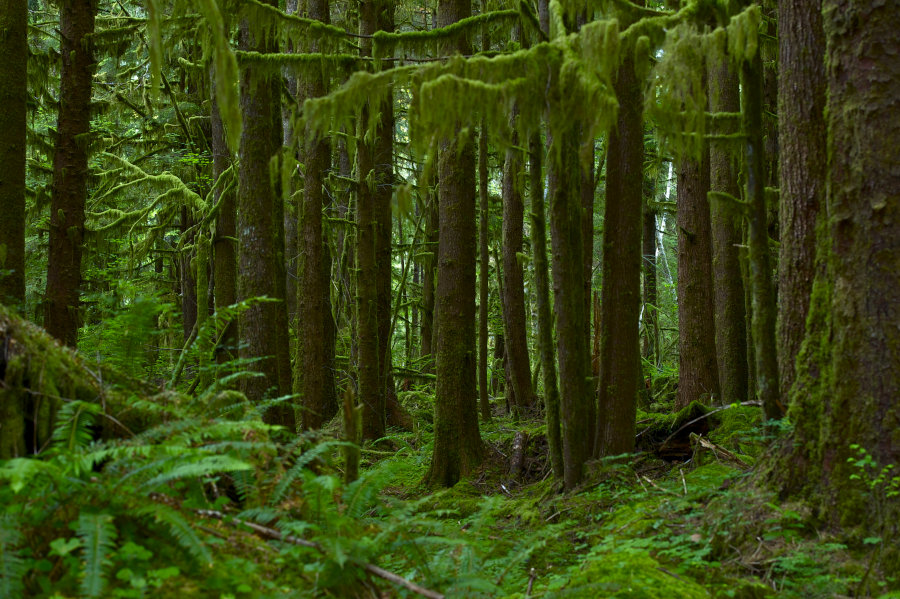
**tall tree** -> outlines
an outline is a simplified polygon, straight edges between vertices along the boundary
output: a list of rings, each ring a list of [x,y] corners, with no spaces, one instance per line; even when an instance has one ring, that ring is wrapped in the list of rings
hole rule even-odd
[[[532,389],[530,363],[528,352],[523,269],[520,258],[523,247],[524,208],[523,195],[524,161],[518,143],[514,113],[511,119],[513,130],[511,145],[506,151],[502,179],[503,216],[502,221],[502,257],[504,278],[502,308],[506,345],[511,381],[517,405],[513,407],[519,414],[532,412],[534,394]]]
[[[334,350],[327,347],[327,340],[333,337],[334,323],[330,305],[329,269],[322,268],[326,258],[324,243],[322,214],[325,198],[325,178],[331,162],[331,144],[326,138],[315,134],[312,127],[308,125],[304,138],[303,162],[305,167],[302,206],[300,211],[299,240],[301,255],[298,276],[298,345],[295,390],[301,395],[303,403],[303,428],[320,428],[337,413],[338,408],[334,376],[334,363],[327,358]],[[313,98],[325,95],[327,88],[327,81],[323,72],[312,68],[299,83],[304,98]],[[311,0],[308,6],[308,17],[324,23],[330,23],[329,0]],[[314,43],[311,51],[316,51]]]
[[[778,347],[780,390],[786,397],[794,381],[795,362],[803,337],[815,271],[815,249],[816,223],[820,207],[824,204],[827,167],[825,115],[826,93],[825,46],[820,0],[812,1],[779,3],[779,62],[781,75],[779,80],[780,180],[780,224],[779,289],[792,291],[780,295],[778,303]]]
[[[900,520],[900,502],[884,499],[884,486],[872,488],[851,480],[858,456],[851,445],[857,444],[880,466],[900,463],[898,398],[900,394],[900,278],[900,174],[896,152],[900,131],[900,64],[897,58],[897,24],[900,20],[900,5],[895,2],[828,0],[822,1],[802,1],[781,28],[787,32],[815,20],[814,13],[822,15],[827,49],[827,162],[830,167],[826,184],[820,181],[817,188],[826,190],[826,204],[819,214],[817,233],[817,270],[813,285],[804,341],[797,360],[797,370],[791,394],[790,416],[795,428],[779,469],[772,470],[783,490],[810,497],[825,519],[848,526],[858,526],[883,540],[897,537]],[[795,127],[782,132],[791,144],[804,144],[804,154],[814,150]],[[792,67],[784,75],[795,78],[798,91],[810,75]],[[896,545],[886,544],[884,558],[888,564],[900,561]],[[781,289],[782,294],[806,293],[804,285]],[[791,52],[814,52],[818,50],[798,47]],[[782,329],[782,334],[794,333],[793,329]]]
[[[434,345],[436,380],[433,457],[426,479],[432,485],[451,486],[481,464],[483,449],[478,427],[477,394],[475,375],[475,284],[476,250],[475,158],[473,144],[458,134],[455,139],[442,141],[439,156],[439,194],[438,219],[439,232],[437,285],[435,295],[434,328]],[[438,4],[437,26],[446,27],[471,16],[471,0],[440,0]],[[440,49],[443,55],[467,54],[472,50],[464,35],[460,35],[441,43]]]
[[[741,402],[747,399],[748,376],[745,295],[739,248],[742,243],[742,213],[730,198],[740,198],[740,191],[735,160],[726,142],[714,139],[710,143],[710,188],[714,195],[709,207],[712,235],[712,273],[714,289],[715,321],[715,339],[720,393],[725,402]],[[738,76],[727,60],[709,63],[709,88],[710,108],[713,113],[738,113],[740,109]]]
[[[280,120],[280,108],[269,77],[251,67],[245,67],[242,72],[240,84],[240,98],[243,123],[239,153],[237,205],[238,275],[237,298],[241,300],[264,296],[276,300],[257,303],[243,313],[239,319],[240,357],[257,360],[252,366],[260,375],[243,380],[243,390],[251,401],[259,402],[268,397],[277,397],[290,393],[290,365],[287,338],[278,332],[287,330],[286,311],[275,302],[283,302],[283,286],[278,283],[284,251],[283,230],[276,221],[281,221],[270,174],[270,161],[277,149],[276,140],[280,140],[280,131],[276,130],[275,123]],[[240,24],[239,45],[244,50],[261,52],[267,49],[266,36],[245,21]],[[292,405],[283,403],[267,410],[262,416],[266,422],[283,425],[293,430],[295,419]]]
[[[479,405],[482,421],[490,421],[491,413],[488,392],[487,364],[488,360],[488,313],[489,291],[489,232],[488,193],[488,154],[487,131],[486,124],[483,120],[479,140],[478,165],[479,223],[479,311],[478,356]]]
[[[711,398],[720,394],[716,357],[712,268],[712,242],[709,207],[707,198],[710,182],[708,144],[703,143],[700,158],[689,156],[683,157],[679,166],[677,192],[678,258],[679,369],[678,390],[675,408],[683,408],[697,399],[708,403]]]
[[[767,419],[780,418],[784,412],[778,388],[779,384],[775,338],[775,320],[776,316],[769,255],[769,243],[765,196],[765,178],[762,116],[763,112],[762,93],[763,87],[761,58],[758,51],[741,63],[742,125],[745,138],[744,159],[746,195],[749,206],[748,233],[752,337],[755,357],[756,389]]]
[[[0,212],[4,215],[0,221],[0,303],[16,307],[25,303],[25,212],[27,59],[28,55],[27,38],[27,26],[28,20],[27,3],[22,0],[0,0],[0,54],[4,57],[0,64],[0,105],[4,106],[0,114],[0,162],[3,166],[3,174],[0,178]]]
[[[636,404],[641,370],[639,338],[642,212],[643,135],[643,101],[641,83],[636,74],[633,53],[625,51],[625,57],[620,66],[615,83],[615,91],[620,106],[618,119],[610,131],[606,170],[607,174],[602,266],[600,375],[598,389],[598,434],[595,454],[602,456],[631,452],[634,448]]]
[[[655,188],[655,180],[648,187],[643,203],[642,230],[643,301],[643,315],[645,336],[642,351],[643,358],[651,361],[653,365],[658,367],[659,342],[658,311],[656,244],[657,218],[657,211],[653,205]]]
[[[367,104],[361,115],[361,141],[358,146],[358,182],[357,186],[358,218],[358,330],[360,402],[363,407],[363,436],[372,439],[383,437],[388,420],[388,403],[393,393],[393,382],[391,371],[390,323],[391,319],[391,213],[393,141],[393,97],[389,92],[386,98],[374,106]],[[393,1],[367,0],[360,5],[360,36],[370,36],[377,31],[394,31]],[[364,135],[368,118],[378,118],[372,143],[367,142]],[[362,56],[371,56],[371,37],[362,37],[359,51]]]
[[[94,0],[64,0],[60,5],[60,48],[61,66],[60,97],[53,165],[53,179],[51,197],[49,247],[44,326],[49,333],[71,347],[75,347],[77,343],[79,292],[82,280],[81,265],[88,172],[88,145],[85,138],[90,133],[90,106],[94,65],[93,38],[96,4]]]

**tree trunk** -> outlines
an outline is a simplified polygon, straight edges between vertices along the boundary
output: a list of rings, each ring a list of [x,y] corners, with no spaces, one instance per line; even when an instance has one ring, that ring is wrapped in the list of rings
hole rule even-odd
[[[49,247],[44,326],[50,334],[72,348],[77,344],[79,293],[81,282],[81,264],[88,171],[88,145],[84,137],[90,133],[90,106],[94,63],[92,38],[96,8],[93,0],[64,0],[60,7],[60,54],[61,60],[59,108],[53,164],[53,177],[51,197]]]
[[[441,145],[439,160],[439,192],[438,221],[439,225],[438,270],[434,317],[435,335],[434,345],[436,381],[433,458],[426,480],[429,484],[449,487],[479,466],[483,457],[483,449],[478,427],[477,394],[475,375],[476,358],[475,323],[476,214],[475,193],[475,160],[473,144],[457,138],[453,140],[445,140]],[[440,0],[438,4],[437,26],[445,27],[471,16],[471,0]],[[470,48],[465,38],[461,36],[441,44],[441,54],[469,54]]]
[[[828,182],[818,181],[815,189],[826,189],[826,206],[818,215],[817,268],[804,338],[791,395],[791,419],[796,426],[779,467],[773,471],[783,490],[810,498],[822,517],[835,524],[856,528],[857,539],[868,534],[881,538],[883,572],[896,571],[900,561],[896,544],[900,514],[900,503],[887,497],[888,483],[869,485],[883,466],[900,463],[900,410],[897,399],[900,395],[900,277],[900,169],[896,160],[897,141],[900,137],[900,63],[897,59],[896,46],[900,7],[897,3],[825,0],[820,14],[816,0],[801,4],[782,26],[788,33],[822,15],[828,50],[827,76]],[[815,142],[792,127],[784,130],[785,148]],[[878,466],[861,470],[855,463],[860,457],[853,444],[865,450]],[[813,90],[801,87],[811,74],[806,72],[792,85],[808,94]],[[805,285],[781,289],[782,294],[805,294]],[[805,146],[801,151],[806,156],[817,149]],[[788,78],[799,76],[796,69],[787,70]],[[817,52],[813,49],[796,47],[795,52]],[[852,475],[861,475],[862,480],[852,481]]]
[[[521,415],[532,415],[534,406],[534,395],[531,384],[531,370],[527,340],[523,268],[519,258],[523,248],[524,205],[522,196],[524,163],[521,150],[515,147],[518,143],[518,135],[513,128],[512,145],[506,152],[502,181],[503,214],[502,219],[502,254],[504,279],[502,309],[511,380],[516,400],[515,411]],[[514,128],[515,115],[511,119]]]
[[[424,209],[428,212],[425,216],[425,256],[422,261],[423,277],[421,327],[421,356],[423,360],[423,370],[431,372],[434,364],[433,349],[434,322],[436,258],[439,246],[438,209],[438,196],[428,181],[429,190]]]
[[[680,409],[697,400],[708,404],[712,398],[720,396],[716,356],[713,283],[712,274],[712,241],[710,225],[710,212],[707,196],[710,184],[708,147],[705,143],[700,161],[693,157],[683,157],[679,167],[677,193],[678,261],[679,373],[676,409]]]
[[[269,172],[269,163],[276,150],[274,123],[280,116],[277,99],[272,98],[272,81],[249,68],[244,70],[241,79],[241,106],[243,117],[238,178],[237,210],[238,264],[238,300],[264,296],[284,302],[279,295],[278,275],[282,271],[276,260],[283,259],[283,237],[277,235],[281,228],[275,221],[283,216],[276,208],[275,194]],[[287,330],[286,313],[276,302],[261,302],[244,311],[239,320],[240,352],[241,358],[258,360],[251,367],[263,376],[244,378],[243,389],[250,401],[260,402],[267,398],[280,397],[290,391],[284,385],[284,362],[290,357],[286,337],[278,332]],[[285,426],[292,432],[294,427],[294,412],[291,404],[283,404],[267,409],[263,416],[264,421]],[[265,51],[264,40],[254,39],[245,21],[241,26],[239,45],[246,50]]]
[[[547,254],[544,191],[544,179],[542,173],[542,155],[543,149],[540,133],[534,133],[529,141],[529,168],[531,203],[531,225],[538,336],[538,347],[543,377],[545,414],[550,458],[554,476],[561,480],[564,476],[564,469],[560,419],[560,405],[554,349],[549,284],[549,270]]]
[[[780,390],[784,397],[788,397],[794,380],[795,363],[804,334],[815,270],[816,223],[820,208],[824,203],[827,171],[825,113],[826,94],[825,45],[820,0],[803,2],[783,2],[779,4],[780,50],[779,128],[781,133],[780,180],[780,225],[779,288],[781,292],[778,303],[778,347]]]
[[[652,196],[645,199],[642,226],[642,257],[643,275],[644,329],[645,335],[642,356],[651,362],[655,367],[659,368],[659,335],[657,309],[658,304],[657,291],[656,232],[656,223],[657,213],[655,208],[651,207],[650,203],[654,200]]]
[[[235,303],[237,299],[237,255],[235,242],[236,234],[236,204],[233,190],[227,191],[222,198],[223,190],[220,186],[214,197],[215,201],[220,202],[213,241],[214,265],[213,271],[214,285],[214,304],[217,311]],[[220,114],[216,98],[214,67],[211,67],[211,140],[213,159],[213,182],[217,181],[231,163],[231,153],[227,146],[224,126]],[[230,322],[222,333],[220,345],[216,350],[217,361],[226,362],[238,356],[238,328],[236,322]]]
[[[604,224],[601,305],[601,347],[599,393],[598,434],[595,456],[615,455],[630,452],[634,450],[636,406],[640,373],[639,319],[641,300],[640,288],[641,266],[643,139],[643,105],[641,84],[635,75],[633,57],[627,56],[620,66],[615,88],[620,107],[617,123],[610,132],[607,166],[606,204]]]
[[[0,162],[3,166],[3,174],[0,180],[0,212],[4,215],[0,221],[0,303],[13,307],[24,308],[25,294],[25,213],[26,145],[27,59],[28,55],[27,36],[28,10],[25,0],[0,0],[0,54],[4,57],[0,64],[0,105],[4,106],[0,114]]]
[[[775,337],[775,307],[771,276],[764,183],[764,164],[762,130],[762,68],[760,58],[758,54],[741,65],[741,79],[743,115],[743,130],[746,137],[745,148],[746,194],[750,206],[749,227],[749,264],[752,305],[751,325],[755,359],[757,390],[767,420],[783,417],[784,409],[778,390],[778,373]]]
[[[740,208],[726,199],[713,199],[710,203],[710,215],[712,235],[712,270],[715,312],[715,341],[718,360],[719,385],[722,401],[730,403],[747,401],[748,370],[744,280],[742,274],[739,247],[742,243],[742,217]],[[726,61],[716,64],[709,64],[709,94],[712,112],[738,113],[740,109],[738,77]],[[712,191],[727,194],[734,198],[740,198],[740,189],[733,157],[729,152],[726,143],[714,139],[710,143],[710,187]]]
[[[324,183],[331,161],[331,146],[327,139],[317,137],[308,126],[304,138],[304,187],[298,237],[301,253],[298,277],[298,312],[300,316],[298,324],[298,348],[295,390],[303,399],[303,429],[317,429],[327,423],[338,411],[334,374],[334,365],[327,357],[334,352],[327,347],[327,327],[333,323],[329,300],[329,273],[322,267],[325,257],[322,212],[325,202]],[[299,85],[305,98],[315,98],[326,94],[327,82],[323,73],[313,70]],[[325,23],[330,23],[328,0],[312,0],[309,4],[309,18]]]
[[[478,366],[479,400],[481,419],[486,422],[491,420],[491,411],[488,394],[487,364],[488,328],[488,302],[489,264],[488,189],[487,138],[486,123],[482,122],[481,133],[479,137],[479,153],[478,158],[479,186],[479,337]]]
[[[181,300],[183,341],[187,343],[192,335],[197,324],[197,289],[195,272],[192,266],[194,254],[194,250],[184,249],[178,255],[179,280]],[[195,223],[190,210],[186,207],[182,207],[180,211],[180,220],[179,224],[180,234],[186,245],[193,246],[196,235],[187,233],[193,229]]]

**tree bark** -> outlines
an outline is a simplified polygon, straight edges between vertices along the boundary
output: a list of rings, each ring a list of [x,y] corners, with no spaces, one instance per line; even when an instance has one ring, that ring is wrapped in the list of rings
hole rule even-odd
[[[712,257],[715,315],[715,341],[718,360],[719,386],[723,401],[733,403],[747,401],[748,373],[744,279],[742,274],[739,247],[742,243],[742,217],[740,208],[725,199],[714,199],[709,203],[713,246]],[[738,76],[725,60],[720,63],[709,65],[709,94],[712,112],[739,113],[740,107]],[[710,144],[710,191],[726,194],[734,198],[740,198],[740,188],[733,158],[724,142],[712,140]]]
[[[27,59],[28,55],[27,34],[28,12],[25,0],[0,0],[0,55],[4,56],[0,64],[0,105],[3,109],[0,113],[0,162],[3,166],[3,174],[0,178],[0,214],[4,215],[0,221],[0,303],[17,308],[24,308],[25,296],[25,222],[27,91]]]
[[[488,394],[487,364],[488,360],[488,338],[489,266],[488,187],[488,156],[486,123],[482,122],[481,132],[479,138],[479,149],[478,162],[479,180],[478,184],[479,192],[479,336],[478,367],[479,401],[481,419],[486,422],[491,420],[491,411]]]
[[[743,130],[746,137],[745,147],[746,195],[750,211],[748,231],[749,235],[749,263],[752,312],[751,319],[752,336],[755,355],[756,381],[757,392],[767,419],[776,419],[783,416],[784,410],[778,389],[778,373],[775,337],[775,305],[772,287],[764,184],[765,180],[762,131],[762,68],[759,54],[743,63],[741,69],[742,104],[743,108]]]
[[[720,396],[716,356],[713,282],[712,275],[712,240],[710,224],[710,212],[707,197],[710,183],[708,147],[705,143],[700,160],[692,157],[683,158],[679,167],[677,193],[678,259],[679,374],[676,409],[680,409],[697,400],[708,404],[712,398]]]
[[[435,290],[436,258],[439,246],[438,205],[439,199],[436,192],[428,181],[429,188],[424,209],[428,212],[425,217],[425,255],[422,261],[423,276],[421,326],[421,356],[423,360],[423,370],[432,372],[434,363],[433,350]]]
[[[825,114],[826,95],[825,46],[820,0],[801,2],[783,2],[779,4],[780,43],[779,128],[781,133],[780,178],[780,219],[779,288],[781,292],[778,303],[778,347],[780,390],[784,397],[788,397],[794,380],[795,361],[803,339],[815,270],[816,224],[820,208],[824,205],[827,170]]]
[[[545,415],[550,458],[554,476],[561,480],[564,475],[564,468],[561,436],[559,396],[556,363],[553,344],[553,323],[551,315],[549,281],[550,281],[546,242],[546,229],[544,191],[544,180],[542,172],[542,158],[543,146],[541,142],[541,136],[539,132],[533,134],[529,142],[529,181],[531,205],[530,219],[533,256],[538,336],[538,348],[543,378]]]
[[[279,290],[278,277],[284,271],[276,261],[284,259],[283,237],[279,235],[282,212],[276,212],[277,201],[271,181],[269,163],[276,150],[275,120],[281,118],[277,100],[272,97],[272,84],[270,79],[247,67],[241,76],[241,107],[243,115],[243,126],[239,152],[241,157],[238,174],[237,212],[238,264],[238,300],[245,300],[256,297],[266,296],[276,301],[259,303],[244,311],[239,319],[240,353],[241,358],[258,360],[251,366],[263,376],[244,378],[243,389],[250,401],[260,402],[267,398],[279,397],[289,392],[284,370],[290,368],[287,338],[278,331],[287,331],[286,312],[277,302],[283,302],[283,284]],[[295,421],[293,408],[289,403],[265,410],[263,417],[265,422],[282,425],[293,431]],[[265,42],[253,37],[245,21],[241,26],[239,45],[246,50],[265,51]]]
[[[658,304],[657,289],[656,234],[656,225],[657,211],[649,205],[653,198],[645,198],[642,221],[642,257],[643,275],[644,329],[645,333],[642,357],[652,362],[653,366],[659,367],[658,351],[659,343],[659,335],[657,309]]]
[[[294,387],[303,399],[303,429],[320,429],[338,412],[338,406],[334,376],[334,363],[327,358],[334,350],[328,347],[328,327],[334,327],[329,299],[329,272],[322,267],[326,257],[324,243],[322,212],[325,202],[324,184],[331,162],[331,145],[327,139],[317,137],[311,127],[307,127],[304,138],[304,187],[298,236],[301,253],[298,276],[298,311],[299,315],[297,367]],[[315,98],[324,95],[327,89],[327,81],[323,73],[310,71],[306,80],[299,82],[304,98]],[[309,18],[325,23],[330,23],[328,0],[312,0],[309,4]]]
[[[473,144],[458,137],[442,142],[439,159],[439,193],[438,220],[439,224],[438,271],[434,316],[436,385],[433,458],[425,480],[430,484],[449,487],[479,466],[483,457],[483,447],[478,428],[477,395],[475,376],[475,284],[476,250],[475,158]],[[471,0],[440,0],[438,4],[437,26],[445,27],[471,16]],[[469,54],[470,48],[465,38],[461,36],[441,44],[442,54]]]
[[[90,132],[90,108],[94,62],[92,36],[97,5],[91,0],[65,0],[60,7],[60,50],[61,64],[60,97],[53,165],[53,179],[51,197],[48,267],[45,297],[45,330],[71,348],[77,345],[79,294],[82,280],[81,267],[88,171],[88,144],[85,138]]]
[[[642,212],[643,135],[643,102],[641,85],[635,74],[633,58],[628,54],[620,66],[615,88],[620,107],[618,119],[610,134],[607,162],[606,206],[604,224],[601,305],[601,359],[599,388],[597,456],[615,455],[634,451],[636,405],[641,368],[639,336]]]
[[[815,188],[826,190],[826,204],[819,214],[817,245],[818,264],[804,338],[791,395],[792,443],[787,444],[780,467],[772,471],[785,493],[798,493],[810,499],[824,519],[883,539],[882,569],[895,572],[900,559],[896,545],[886,542],[899,534],[900,502],[886,498],[887,484],[866,485],[886,465],[900,463],[900,410],[897,399],[900,395],[900,273],[900,169],[895,155],[900,134],[900,65],[896,54],[897,24],[900,20],[900,7],[897,3],[826,0],[822,4],[823,27],[827,44],[827,162],[830,167],[827,183],[819,180]],[[788,34],[802,23],[814,23],[819,10],[816,0],[802,3],[782,27]],[[861,472],[855,464],[859,457],[852,443],[867,451],[878,467]],[[813,141],[791,127],[783,132],[786,148]],[[787,85],[802,85],[809,72],[799,75],[796,69],[789,69]],[[804,285],[781,289],[782,294],[806,294]],[[851,475],[862,475],[862,481],[851,481]],[[794,52],[817,50],[797,47]],[[804,155],[815,149],[804,147]]]
[[[527,340],[523,269],[519,257],[523,248],[524,205],[522,196],[524,163],[521,150],[515,147],[518,143],[518,135],[513,128],[512,145],[506,152],[502,181],[503,216],[502,221],[502,255],[504,279],[502,309],[511,381],[516,399],[516,415],[532,415],[534,404],[534,395],[531,383],[531,370]],[[515,116],[511,120],[515,128]]]

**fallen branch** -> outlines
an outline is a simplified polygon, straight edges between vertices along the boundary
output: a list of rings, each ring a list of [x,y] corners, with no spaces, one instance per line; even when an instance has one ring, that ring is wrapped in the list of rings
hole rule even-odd
[[[510,476],[512,480],[518,479],[521,474],[524,467],[525,455],[525,451],[528,439],[528,433],[521,431],[515,434],[514,440],[512,446],[512,456],[510,462]]]
[[[203,517],[218,519],[234,526],[245,526],[261,537],[272,540],[276,540],[316,550],[324,555],[326,551],[317,543],[292,535],[286,534],[275,529],[229,516],[220,511],[199,509],[194,512]],[[422,587],[394,573],[369,563],[364,563],[359,564],[363,569],[373,575],[403,587],[411,591],[430,599],[446,599],[443,594]]]
[[[731,404],[714,409],[684,424],[666,438],[660,446],[660,448],[665,447],[670,440],[687,427],[716,413],[738,406],[761,406],[763,402],[756,400],[752,400],[739,403]]]
[[[750,467],[746,463],[733,453],[699,435],[692,434],[690,438],[692,442],[698,442],[703,448],[708,449],[713,452],[717,459],[721,457],[734,465],[741,470],[748,470]]]

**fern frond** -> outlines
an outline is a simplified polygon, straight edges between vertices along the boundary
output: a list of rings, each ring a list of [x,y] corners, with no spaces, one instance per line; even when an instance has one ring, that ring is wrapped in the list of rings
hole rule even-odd
[[[6,461],[0,466],[0,480],[5,480],[9,481],[10,488],[14,493],[18,493],[23,489],[35,478],[43,474],[48,474],[52,476],[58,476],[60,472],[59,466],[55,462],[24,458],[17,458]]]
[[[212,554],[184,516],[172,507],[164,504],[154,503],[138,509],[136,514],[140,517],[151,517],[156,523],[164,525],[169,535],[192,556],[205,565],[212,563]]]
[[[297,459],[294,464],[283,476],[276,486],[270,499],[270,504],[275,504],[281,501],[289,487],[293,484],[296,479],[300,477],[306,468],[312,461],[337,447],[348,445],[348,443],[343,441],[328,441],[319,444],[300,455]]]
[[[2,516],[0,520],[0,597],[20,597],[23,590],[23,578],[27,570],[25,562],[20,555],[18,547],[22,539],[22,535],[13,518],[8,516]]]
[[[209,455],[192,462],[182,462],[167,470],[141,485],[146,488],[151,488],[170,481],[185,478],[201,478],[227,472],[233,472],[253,469],[253,466],[239,459],[226,455]]]
[[[97,597],[101,595],[106,584],[105,571],[111,564],[109,555],[113,550],[117,532],[113,523],[113,517],[107,514],[95,514],[81,513],[78,518],[77,533],[82,542],[84,558],[84,577],[81,583],[81,589],[83,594],[89,597]]]
[[[53,448],[55,453],[71,453],[89,446],[93,440],[93,434],[90,427],[94,422],[96,415],[100,413],[101,407],[97,404],[77,400],[66,403],[58,412],[57,421],[52,434]]]
[[[393,476],[396,469],[396,464],[389,461],[384,461],[376,468],[366,472],[354,482],[347,486],[343,494],[343,501],[345,505],[345,515],[353,519],[360,518],[377,503],[377,498],[382,489],[387,485]]]

